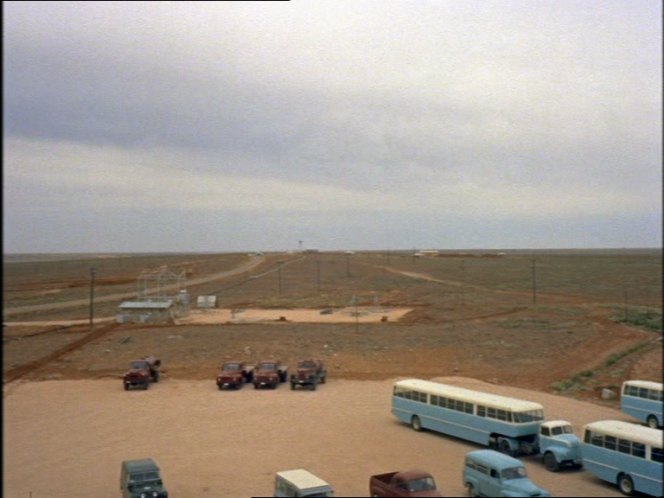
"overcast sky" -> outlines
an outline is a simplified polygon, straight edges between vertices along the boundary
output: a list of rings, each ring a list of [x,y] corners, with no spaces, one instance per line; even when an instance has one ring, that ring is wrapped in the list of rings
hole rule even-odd
[[[662,2],[658,0],[296,1],[288,2],[43,2],[3,2],[3,220],[4,252],[111,252],[381,249],[562,248],[649,247],[662,246]]]

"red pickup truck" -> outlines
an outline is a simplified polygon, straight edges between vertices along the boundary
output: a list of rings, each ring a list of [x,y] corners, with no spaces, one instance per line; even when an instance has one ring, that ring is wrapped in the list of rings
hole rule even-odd
[[[132,361],[129,366],[129,370],[123,375],[123,381],[124,389],[128,390],[132,387],[138,386],[147,391],[150,382],[159,382],[159,373],[158,369],[161,365],[160,359],[150,356],[138,360]]]
[[[260,387],[266,387],[274,389],[281,383],[285,382],[288,378],[288,367],[284,365],[278,360],[271,359],[262,361],[255,368],[253,379],[254,388],[257,389]]]
[[[219,389],[228,388],[238,389],[242,387],[244,383],[253,381],[253,366],[248,365],[241,361],[226,361],[222,366],[217,376],[216,383]]]
[[[409,470],[411,471],[392,472],[371,476],[369,485],[370,489],[370,495],[373,497],[439,497],[443,496],[438,492],[434,479],[428,472],[417,470]]]

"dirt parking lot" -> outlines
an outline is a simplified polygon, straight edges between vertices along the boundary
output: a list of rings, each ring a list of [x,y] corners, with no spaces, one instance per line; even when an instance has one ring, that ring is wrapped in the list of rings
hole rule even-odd
[[[390,413],[390,386],[397,377],[442,378],[460,385],[542,402],[548,419],[563,418],[574,422],[578,434],[584,423],[605,418],[624,419],[616,399],[602,399],[603,388],[615,391],[628,378],[662,379],[661,284],[661,251],[620,253],[542,254],[537,258],[537,296],[531,288],[534,258],[517,253],[503,257],[462,254],[416,259],[403,254],[269,255],[258,261],[238,255],[111,257],[6,264],[4,273],[3,370],[3,496],[23,498],[117,496],[121,460],[153,456],[161,466],[172,497],[270,496],[275,472],[303,466],[331,483],[339,495],[367,496],[370,474],[420,467],[433,473],[444,496],[463,494],[460,477],[463,454],[476,446],[436,434],[418,433],[398,423]],[[210,313],[196,310],[178,324],[118,324],[112,319],[120,300],[136,291],[135,275],[142,267],[161,267],[165,263],[181,264],[188,276],[190,296],[217,295],[219,308]],[[284,386],[275,391],[218,392],[213,379],[222,361],[236,358],[253,363],[272,356],[293,367],[300,358],[315,357],[325,360],[330,381],[315,392],[292,392]],[[535,457],[522,458],[535,482],[558,496],[619,496],[618,490],[583,472],[547,473]],[[124,392],[120,379],[129,362],[148,354],[162,358],[162,381],[145,391]],[[88,324],[88,269],[93,263],[98,269],[99,300],[92,329]],[[354,309],[377,311],[353,316]]]
[[[432,472],[444,497],[464,495],[461,476],[463,454],[479,446],[429,432],[418,433],[398,421],[390,414],[390,393],[393,380],[374,381],[330,380],[315,391],[292,391],[284,384],[276,390],[255,390],[247,386],[239,391],[218,391],[213,381],[163,380],[146,391],[123,391],[121,380],[78,380],[11,383],[4,391],[3,496],[14,498],[85,498],[91,496],[118,497],[120,462],[125,459],[153,457],[161,467],[170,496],[183,498],[271,496],[275,471],[304,467],[332,484],[338,496],[368,496],[369,475],[401,469],[421,468]],[[578,431],[585,422],[608,418],[627,419],[615,409],[543,393],[495,385],[460,377],[433,379],[461,386],[537,401],[544,405],[547,419],[569,419]],[[522,457],[532,480],[556,496],[621,496],[617,489],[582,471],[547,472],[537,457]]]

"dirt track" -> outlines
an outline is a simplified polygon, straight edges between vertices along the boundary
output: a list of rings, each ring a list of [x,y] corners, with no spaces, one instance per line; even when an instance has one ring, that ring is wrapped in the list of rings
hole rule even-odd
[[[316,391],[291,391],[284,384],[275,391],[257,391],[246,387],[239,391],[219,392],[212,381],[185,381],[166,377],[147,391],[124,392],[120,380],[17,382],[4,387],[4,496],[43,498],[117,496],[120,464],[123,459],[153,457],[161,467],[171,496],[183,498],[270,496],[275,471],[304,467],[334,485],[337,496],[367,496],[369,475],[398,469],[423,468],[432,472],[444,497],[465,494],[460,480],[462,455],[478,446],[428,432],[418,433],[398,422],[390,413],[391,381],[349,381],[332,378]],[[547,419],[570,419],[578,433],[583,423],[604,418],[627,419],[617,410],[547,394],[488,384],[470,379],[455,377],[440,380],[458,385],[542,402]],[[582,471],[548,473],[536,457],[522,457],[532,480],[556,496],[621,496],[617,489]]]

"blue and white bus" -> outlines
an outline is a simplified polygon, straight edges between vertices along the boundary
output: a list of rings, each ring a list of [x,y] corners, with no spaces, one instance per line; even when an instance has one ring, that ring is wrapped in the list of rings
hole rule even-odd
[[[660,430],[622,421],[604,420],[585,425],[582,446],[582,455],[584,468],[603,480],[617,485],[623,494],[630,495],[636,491],[654,496],[664,495],[663,480],[664,465],[663,434]]]
[[[629,380],[622,383],[620,403],[621,410],[625,413],[635,418],[653,428],[664,427],[664,419],[663,384],[658,382],[639,380]]]
[[[439,383],[417,379],[408,379],[395,382],[392,395],[392,413],[401,421],[411,425],[417,431],[427,429],[460,438],[497,449],[508,455],[515,455],[519,453],[529,454],[538,453],[538,433],[544,418],[543,406],[537,403],[475,391]]]

